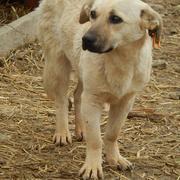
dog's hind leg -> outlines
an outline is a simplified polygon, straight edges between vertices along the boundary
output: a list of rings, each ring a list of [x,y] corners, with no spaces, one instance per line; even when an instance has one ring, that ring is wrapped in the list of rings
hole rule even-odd
[[[119,103],[110,105],[109,120],[108,119],[107,127],[104,138],[105,151],[106,157],[107,160],[110,165],[117,166],[117,168],[122,170],[131,169],[132,165],[130,162],[120,155],[117,141],[120,131],[128,114],[131,109],[134,102],[135,96],[134,94],[128,94],[121,99]]]
[[[78,140],[81,141],[84,139],[85,139],[85,126],[83,121],[80,115],[81,101],[81,96],[83,88],[82,83],[79,79],[78,84],[74,93],[74,97],[75,113],[75,133]]]
[[[54,99],[56,107],[56,130],[54,135],[53,140],[56,145],[66,145],[67,143],[71,143],[71,137],[68,126],[68,100],[67,93],[68,89],[69,79],[71,68],[70,62],[69,61],[65,56],[63,52],[56,53],[52,52],[54,50],[49,50],[50,52],[46,51],[48,52],[45,54],[46,61],[44,71],[44,83],[45,89],[47,93],[50,97]]]

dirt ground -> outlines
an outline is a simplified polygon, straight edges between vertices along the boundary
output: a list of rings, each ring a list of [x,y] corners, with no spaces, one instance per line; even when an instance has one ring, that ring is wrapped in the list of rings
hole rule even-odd
[[[76,141],[75,136],[73,139],[73,144],[65,147],[57,147],[51,142],[55,127],[55,118],[54,103],[46,97],[45,93],[42,86],[42,71],[44,62],[40,46],[36,42],[20,48],[12,52],[6,57],[0,58],[0,179],[79,179],[78,172],[84,161],[85,155],[85,143]],[[154,50],[154,63],[151,81],[142,93],[137,97],[133,110],[129,115],[125,125],[119,137],[119,147],[121,154],[131,161],[135,166],[133,172],[122,172],[110,167],[104,161],[103,166],[105,179],[138,180],[144,179],[151,180],[180,180],[180,0],[147,0],[162,15],[164,23],[164,31],[162,43],[162,48],[159,50]],[[69,123],[72,134],[74,134],[74,107],[69,113]],[[102,137],[107,118],[107,114],[105,111],[102,117]],[[68,91],[71,96],[75,84],[72,80]]]

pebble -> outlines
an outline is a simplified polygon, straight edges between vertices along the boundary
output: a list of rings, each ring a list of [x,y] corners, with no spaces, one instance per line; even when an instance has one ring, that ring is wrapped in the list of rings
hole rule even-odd
[[[5,134],[0,133],[0,142],[9,140],[10,138],[10,136]]]
[[[180,5],[176,5],[178,6],[175,6],[175,9],[180,11]]]
[[[159,4],[150,4],[151,7],[157,11],[161,11],[164,10],[164,6]]]
[[[152,68],[157,68],[161,70],[168,68],[167,67],[167,62],[164,60],[154,60],[152,66],[154,67]]]
[[[174,7],[174,11],[173,14],[178,14],[176,15],[180,14],[180,5],[178,5]]]
[[[4,62],[1,58],[0,61],[0,67],[4,67]]]
[[[171,92],[169,95],[170,99],[176,100],[180,100],[180,91],[178,92]]]
[[[175,72],[180,73],[180,67],[176,67],[174,68]]]

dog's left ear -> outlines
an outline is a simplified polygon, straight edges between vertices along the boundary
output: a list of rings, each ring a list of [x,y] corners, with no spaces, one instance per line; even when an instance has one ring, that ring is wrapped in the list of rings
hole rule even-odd
[[[160,46],[160,41],[162,30],[163,25],[162,20],[159,14],[150,7],[148,5],[148,7],[144,9],[141,11],[141,15],[140,15],[142,20],[141,23],[141,27],[145,29],[148,29],[149,33],[149,34],[153,39],[153,45],[155,48],[159,48]]]
[[[86,0],[86,1],[81,10],[80,14],[79,23],[82,24],[83,24],[89,21],[89,14],[92,6],[94,2],[94,0]]]

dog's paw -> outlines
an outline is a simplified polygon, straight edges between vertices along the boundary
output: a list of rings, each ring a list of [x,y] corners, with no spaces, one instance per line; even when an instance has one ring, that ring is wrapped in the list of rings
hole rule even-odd
[[[126,170],[130,170],[130,172],[133,168],[133,164],[125,158],[121,156],[120,156],[117,163],[117,169],[120,170],[125,171]]]
[[[71,136],[70,132],[62,133],[58,133],[56,132],[53,137],[53,141],[55,145],[60,145],[61,146],[65,145],[73,143],[72,142]]]
[[[118,146],[117,142],[115,142],[105,141],[105,152],[106,160],[110,166],[117,167],[118,170],[123,170],[121,171],[128,170],[132,170],[133,168],[133,167],[132,163],[127,160],[127,159],[120,155]]]
[[[85,128],[81,128],[80,125],[78,128],[76,125],[75,130],[75,134],[77,141],[81,141],[85,140]]]
[[[85,140],[84,133],[82,132],[76,132],[75,134],[77,141],[81,141]]]
[[[85,139],[85,132],[80,130],[76,130],[75,133],[75,134],[77,141],[84,141]]]
[[[100,162],[98,164],[97,161],[93,161],[93,160],[90,162],[85,162],[85,163],[81,169],[79,173],[80,177],[84,180],[91,179],[104,179],[103,175],[102,166]]]
[[[108,157],[106,158],[109,164],[113,166],[116,166],[118,170],[122,170],[123,171],[128,170],[132,170],[133,168],[133,167],[132,163],[125,158],[123,157],[119,154],[118,153],[118,157],[117,155],[115,159],[115,156],[113,159],[112,156],[109,158]]]

